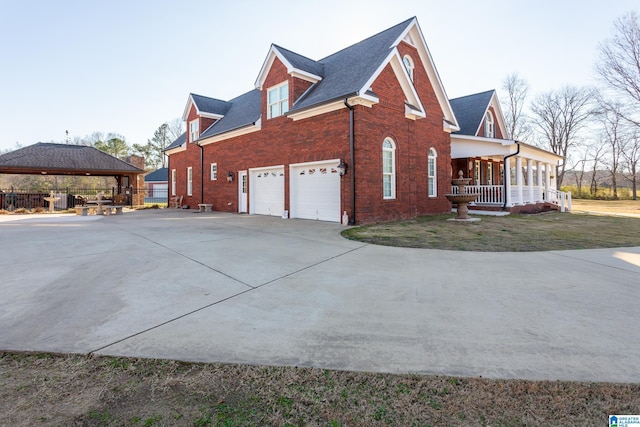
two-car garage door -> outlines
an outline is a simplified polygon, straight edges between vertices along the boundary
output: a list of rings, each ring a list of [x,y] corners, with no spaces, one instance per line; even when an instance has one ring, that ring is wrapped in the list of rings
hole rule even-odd
[[[336,167],[340,161],[333,160],[329,161],[290,165],[290,217],[295,218],[311,219],[340,222],[340,178]],[[250,169],[250,211],[254,214],[272,215],[281,216],[284,210],[285,191],[284,166]]]

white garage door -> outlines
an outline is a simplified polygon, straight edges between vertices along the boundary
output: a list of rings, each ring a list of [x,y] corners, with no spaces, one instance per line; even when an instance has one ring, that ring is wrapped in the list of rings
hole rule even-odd
[[[284,166],[267,168],[250,169],[250,213],[267,215],[282,216],[284,209]]]
[[[339,163],[339,160],[291,165],[290,191],[291,203],[291,218],[297,218],[314,219],[326,221],[340,222],[340,177],[336,168]]]

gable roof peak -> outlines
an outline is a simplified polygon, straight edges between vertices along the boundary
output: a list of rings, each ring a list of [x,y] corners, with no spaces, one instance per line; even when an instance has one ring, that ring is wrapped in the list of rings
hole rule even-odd
[[[218,119],[224,116],[231,106],[229,102],[218,99],[192,93],[190,93],[183,115],[183,120],[187,120],[190,107],[193,103],[197,112],[200,116]]]

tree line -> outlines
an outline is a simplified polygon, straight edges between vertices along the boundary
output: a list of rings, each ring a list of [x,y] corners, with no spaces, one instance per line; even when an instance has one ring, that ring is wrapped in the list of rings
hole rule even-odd
[[[507,131],[512,139],[524,142],[531,141],[536,145],[564,157],[564,161],[558,166],[557,179],[559,188],[568,174],[572,174],[580,194],[597,195],[599,171],[605,170],[609,178],[613,198],[617,199],[621,178],[631,185],[632,199],[637,200],[638,163],[640,159],[640,20],[636,11],[632,11],[615,20],[611,36],[599,44],[594,69],[598,84],[582,87],[571,85],[539,94],[528,101],[529,83],[516,73],[508,75],[503,82],[504,97],[501,101],[504,108]],[[589,182],[584,181],[589,176]]]

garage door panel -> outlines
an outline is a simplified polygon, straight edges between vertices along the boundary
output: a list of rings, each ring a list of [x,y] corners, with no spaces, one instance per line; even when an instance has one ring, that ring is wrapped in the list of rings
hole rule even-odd
[[[282,215],[284,208],[284,167],[265,169],[251,171],[250,183],[251,207],[251,213],[258,214],[278,216]]]
[[[340,221],[340,178],[336,166],[337,162],[333,161],[325,164],[313,164],[296,166],[292,171],[291,202],[292,217],[338,222]]]

